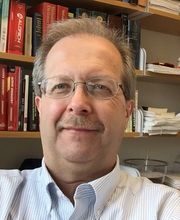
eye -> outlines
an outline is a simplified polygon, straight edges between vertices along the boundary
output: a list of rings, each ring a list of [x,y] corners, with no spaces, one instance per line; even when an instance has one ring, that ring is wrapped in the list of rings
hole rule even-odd
[[[106,85],[100,84],[94,84],[93,87],[94,90],[109,90],[109,89]]]
[[[55,94],[60,93],[69,93],[67,92],[71,91],[71,84],[70,84],[66,82],[61,82],[63,83],[59,83],[53,86],[52,87],[50,91],[52,92],[50,93],[57,93]]]

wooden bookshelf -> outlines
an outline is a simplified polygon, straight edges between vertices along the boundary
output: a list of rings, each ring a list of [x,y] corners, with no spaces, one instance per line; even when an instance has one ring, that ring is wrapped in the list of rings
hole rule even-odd
[[[39,139],[40,137],[40,132],[34,132],[26,131],[28,132],[20,131],[0,131],[0,138],[16,138],[25,139],[23,138],[28,139]],[[129,132],[125,133],[124,137],[127,138],[140,138],[149,137],[147,138],[152,137],[179,137],[180,139],[180,132],[176,135],[158,135],[150,136],[147,134],[143,134],[143,135],[137,132]]]
[[[8,53],[0,52],[0,61],[2,62],[9,63],[7,62],[12,62],[25,65],[32,65],[34,60],[34,57],[22,55],[12,54]]]
[[[32,139],[36,138],[40,138],[40,132],[33,132],[25,131],[27,132],[19,131],[0,131],[0,138],[34,138]]]
[[[177,15],[169,13],[155,9],[147,8],[136,5],[134,5],[124,2],[119,1],[121,0],[75,0],[77,1],[71,0],[61,0],[59,3],[68,7],[80,7],[92,10],[103,11],[107,13],[112,14],[126,13],[130,15],[130,16],[134,14],[134,18],[135,17],[141,20],[142,28],[174,35],[180,36],[180,15]],[[35,5],[44,1],[41,0],[34,0],[30,1],[31,0],[24,1],[26,0],[22,1],[25,2],[29,5]],[[56,4],[57,4],[57,1],[53,0],[49,1]]]
[[[137,70],[136,71],[136,78],[139,80],[144,81],[148,81],[155,82],[176,84],[180,84],[180,75],[168,74],[157,73],[155,72],[146,71],[144,75],[143,71]]]

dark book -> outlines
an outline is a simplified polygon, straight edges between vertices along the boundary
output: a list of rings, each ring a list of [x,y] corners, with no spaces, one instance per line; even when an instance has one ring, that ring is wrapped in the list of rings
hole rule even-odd
[[[121,1],[126,2],[132,4],[138,4],[138,0],[123,0]]]
[[[28,106],[29,106],[28,109],[28,117],[27,130],[30,131],[38,131],[39,129],[39,116],[38,111],[35,104],[35,94],[32,82],[32,74],[28,75],[30,76],[29,81],[29,89]]]
[[[35,56],[37,51],[37,50],[41,44],[42,38],[42,15],[38,13],[34,13],[32,16],[32,56]]]
[[[136,69],[139,69],[140,57],[140,48],[141,34],[141,30],[140,21],[138,20],[129,20],[128,23],[128,41],[132,49],[134,61],[134,65]]]
[[[109,28],[118,29],[116,30],[121,30],[122,32],[123,26],[121,14],[120,16],[112,15],[109,14],[107,17],[107,25]]]

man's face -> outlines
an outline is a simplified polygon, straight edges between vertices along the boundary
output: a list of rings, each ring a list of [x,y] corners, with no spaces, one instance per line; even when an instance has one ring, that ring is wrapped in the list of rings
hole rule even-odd
[[[42,97],[36,97],[36,102],[40,116],[40,127],[44,156],[46,164],[56,165],[64,162],[75,163],[83,163],[104,161],[105,165],[114,163],[129,115],[132,109],[132,102],[126,101],[121,89],[116,96],[108,100],[100,100],[87,94],[86,87],[82,84],[78,84],[73,94],[68,97],[60,99],[54,99],[42,94]],[[121,75],[123,70],[121,56],[115,47],[108,41],[100,37],[94,37],[86,35],[79,35],[77,36],[65,37],[54,45],[48,54],[45,67],[45,78],[56,76],[68,77],[77,82],[81,81],[85,81],[94,77],[105,78],[107,77],[121,83],[123,79]]]

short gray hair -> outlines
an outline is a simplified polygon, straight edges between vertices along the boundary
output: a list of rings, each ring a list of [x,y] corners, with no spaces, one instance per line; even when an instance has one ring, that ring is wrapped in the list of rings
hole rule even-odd
[[[132,54],[128,45],[127,44],[123,34],[119,31],[114,29],[108,29],[105,25],[94,19],[84,18],[86,19],[71,19],[61,22],[57,22],[52,24],[50,28],[39,49],[38,49],[34,64],[33,73],[33,82],[35,94],[40,96],[41,94],[39,87],[39,83],[45,78],[45,72],[44,74],[46,58],[48,54],[51,49],[55,44],[57,42],[63,38],[69,36],[81,34],[87,34],[95,36],[99,36],[104,38],[108,40],[116,47],[120,54],[122,58],[123,68],[124,70],[122,79],[123,87],[125,95],[126,100],[134,99],[134,68],[132,60]]]

